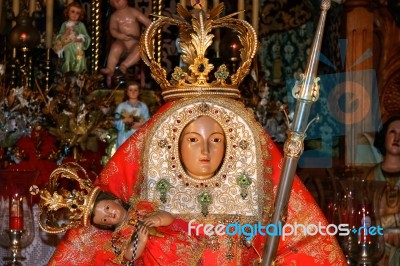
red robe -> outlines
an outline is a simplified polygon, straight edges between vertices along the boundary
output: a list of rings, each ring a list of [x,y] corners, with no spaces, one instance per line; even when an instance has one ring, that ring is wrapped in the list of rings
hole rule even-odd
[[[243,245],[238,236],[220,236],[214,239],[206,237],[201,230],[196,238],[200,246],[190,254],[181,254],[181,250],[187,251],[172,243],[161,238],[150,241],[146,247],[147,252],[143,253],[142,257],[135,261],[135,265],[172,265],[176,264],[185,265],[252,265],[262,257],[265,237],[261,235],[256,235],[250,247]],[[109,191],[126,201],[140,198],[146,179],[143,175],[144,159],[143,151],[146,144],[146,138],[151,138],[152,127],[157,123],[158,119],[164,119],[167,112],[181,103],[166,103],[148,122],[125,142],[116,153],[100,174],[97,184],[104,190]],[[277,256],[276,265],[347,265],[342,252],[334,236],[317,234],[304,236],[300,234],[295,236],[288,236],[280,241]],[[109,265],[103,260],[112,260],[112,254],[105,252],[101,244],[109,240],[109,232],[99,231],[92,227],[70,230],[64,239],[63,243],[58,247],[49,265]],[[267,224],[280,175],[283,159],[278,149],[265,132],[260,129],[256,140],[261,142],[262,159],[265,179],[263,183],[267,203],[263,208],[263,213],[260,223]],[[296,222],[304,224],[327,225],[327,222],[321,211],[312,197],[298,178],[296,176],[294,183],[289,204],[287,224],[292,224]],[[181,231],[188,232],[188,225],[191,218],[177,215],[177,219],[165,230],[177,232]],[[157,259],[159,251],[161,256],[168,254],[169,258]],[[209,223],[217,224],[217,220]]]

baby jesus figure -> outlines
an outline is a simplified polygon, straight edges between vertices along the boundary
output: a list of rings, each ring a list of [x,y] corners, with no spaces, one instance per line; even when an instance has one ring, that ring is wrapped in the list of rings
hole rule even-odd
[[[112,249],[116,256],[113,262],[120,264],[135,260],[142,255],[148,241],[150,235],[157,237],[164,237],[164,234],[156,230],[155,227],[168,226],[173,222],[174,218],[170,213],[163,211],[159,211],[146,215],[149,209],[145,205],[147,204],[142,205],[139,210],[131,208],[120,200],[110,193],[104,192],[100,192],[96,199],[91,217],[91,224],[101,229],[113,230],[111,241],[106,243],[105,249]]]
[[[189,255],[194,253],[199,247],[200,239],[172,226],[175,218],[171,213],[156,209],[153,203],[145,201],[135,200],[128,204],[109,192],[102,191],[99,186],[94,186],[83,168],[75,163],[65,163],[51,173],[49,183],[45,188],[40,190],[40,203],[39,225],[45,232],[54,234],[68,231],[65,236],[67,239],[77,232],[68,230],[74,228],[81,232],[95,230],[94,226],[99,228],[100,234],[92,235],[90,239],[82,238],[86,246],[90,240],[96,245],[89,245],[87,249],[82,249],[82,245],[66,245],[67,240],[60,245],[49,261],[49,265],[132,265],[134,261],[139,259],[145,265],[184,265]],[[73,261],[81,252],[85,253],[84,259]],[[81,175],[81,171],[86,175],[83,179]],[[74,182],[79,182],[79,188]],[[168,246],[168,251],[164,248]],[[175,251],[170,254],[171,250]],[[94,262],[91,258],[95,258]]]

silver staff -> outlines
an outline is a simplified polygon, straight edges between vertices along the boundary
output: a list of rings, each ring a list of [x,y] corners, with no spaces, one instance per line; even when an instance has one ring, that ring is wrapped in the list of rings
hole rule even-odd
[[[294,115],[292,125],[284,145],[284,162],[277,191],[277,196],[274,207],[274,212],[271,223],[278,225],[279,222],[286,223],[288,205],[298,160],[303,151],[304,145],[305,132],[307,128],[310,110],[312,103],[318,100],[319,92],[318,78],[316,76],[318,65],[318,61],[322,40],[327,11],[328,11],[331,5],[331,0],[322,0],[321,5],[321,13],[313,43],[305,75],[303,74],[300,81],[296,83],[292,91],[293,96],[297,99],[296,109]],[[262,265],[267,266],[273,265],[276,257],[276,252],[279,244],[280,236],[269,236],[267,240],[264,249]]]

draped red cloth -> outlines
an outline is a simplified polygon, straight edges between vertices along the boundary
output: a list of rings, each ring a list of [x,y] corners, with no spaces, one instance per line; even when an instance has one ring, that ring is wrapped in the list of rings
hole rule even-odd
[[[259,260],[263,252],[265,237],[260,235],[255,236],[252,247],[240,245],[237,236],[218,236],[218,248],[212,245],[210,240],[201,233],[195,239],[200,246],[190,254],[178,244],[174,243],[174,237],[150,239],[142,256],[136,261],[134,265],[252,265]],[[174,103],[167,103],[139,130],[118,150],[103,170],[96,182],[103,190],[111,192],[127,202],[131,197],[139,194],[143,177],[140,173],[142,167],[141,156],[144,140],[153,124]],[[312,236],[293,235],[281,240],[278,249],[276,265],[347,265],[341,250],[334,236],[317,234]],[[70,229],[48,265],[110,265],[110,261],[114,258],[112,252],[106,251],[102,247],[110,238],[111,232],[101,231],[93,227]],[[319,224],[327,226],[327,222],[317,204],[298,178],[296,176],[289,204],[287,223]],[[266,148],[270,155],[263,163],[272,169],[272,179],[275,193],[279,180],[283,159],[278,149],[265,132],[259,139],[265,139],[267,143]],[[188,232],[188,220],[176,219],[172,224],[164,229],[166,233],[172,232]],[[163,259],[157,259],[160,255]],[[168,257],[163,257],[169,253]]]

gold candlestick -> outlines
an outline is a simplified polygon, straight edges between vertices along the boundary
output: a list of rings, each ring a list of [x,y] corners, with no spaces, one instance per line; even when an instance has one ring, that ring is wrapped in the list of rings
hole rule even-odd
[[[22,237],[23,231],[24,230],[11,230],[7,231],[9,235],[11,243],[9,250],[11,251],[11,256],[2,258],[7,263],[4,265],[9,266],[18,266],[23,265],[20,261],[26,260],[26,258],[22,256],[21,255],[21,247],[20,242]]]

